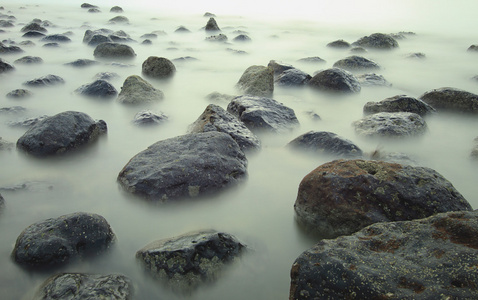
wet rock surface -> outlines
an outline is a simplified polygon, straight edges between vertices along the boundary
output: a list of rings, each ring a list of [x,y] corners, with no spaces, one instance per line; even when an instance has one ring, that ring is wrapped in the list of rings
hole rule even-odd
[[[337,160],[321,165],[306,176],[300,184],[297,198],[294,206],[297,216],[297,221],[307,229],[324,237],[335,237],[353,233],[373,223],[418,219],[430,216],[438,213],[452,211],[472,211],[471,207],[467,200],[457,191],[449,181],[433,169],[371,160]]]
[[[427,125],[424,119],[418,114],[406,112],[396,112],[392,113],[386,112],[380,112],[382,113],[377,113],[367,116],[360,120],[353,122],[353,124],[355,131],[358,135],[370,137],[387,137],[394,138],[416,136],[424,134],[427,130]]]
[[[291,285],[289,299],[435,299],[439,297],[445,299],[474,299],[477,292],[478,273],[473,270],[478,263],[477,249],[478,221],[478,212],[474,212],[452,212],[439,214],[422,220],[374,224],[350,236],[346,236],[331,240],[322,240],[313,247],[303,253],[295,260],[291,270]]]
[[[18,237],[12,254],[14,261],[22,266],[34,268],[53,267],[67,263],[71,260],[99,254],[105,251],[115,239],[115,235],[106,220],[100,215],[81,212],[71,214],[49,219],[35,223],[27,227]]]
[[[86,114],[81,112],[67,111],[47,118],[37,123],[33,126],[18,139],[17,144],[17,148],[22,150],[29,154],[38,157],[43,157],[52,155],[61,154],[72,151],[97,139],[99,135],[106,132],[106,124],[103,120],[96,121]]]
[[[312,77],[308,74],[298,69],[292,68],[294,69],[290,69],[286,70],[280,74],[276,77],[275,82],[278,86],[288,86],[292,87],[297,86],[302,86],[307,84]]]
[[[161,100],[164,96],[163,92],[155,88],[148,82],[139,76],[133,75],[126,78],[117,99],[118,102],[128,104],[139,104],[143,103],[156,102]]]
[[[80,86],[79,88],[75,90],[75,93],[88,97],[97,98],[110,98],[115,97],[118,93],[116,89],[112,84],[107,81],[103,80],[96,80],[94,82]]]
[[[358,46],[366,48],[381,49],[387,50],[399,47],[399,45],[397,41],[390,35],[381,33],[375,33],[368,36],[365,36],[361,38],[352,44],[354,46]]]
[[[250,96],[238,96],[229,103],[227,107],[227,111],[234,115],[248,127],[251,131],[256,132],[264,131],[275,132],[288,131],[299,125],[299,122],[294,111],[290,108],[270,98]]]
[[[453,88],[446,87],[442,88],[436,89],[427,92],[420,96],[419,98],[436,109],[438,111],[446,111],[466,113],[473,114],[478,114],[478,95],[464,90]]]
[[[360,92],[361,86],[357,79],[354,75],[347,71],[339,68],[332,68],[320,72],[313,76],[308,83],[308,85],[316,89],[331,92],[353,93]]]
[[[191,198],[220,191],[222,189],[236,184],[247,175],[247,159],[239,146],[228,134],[217,132],[207,132],[184,135],[160,141],[152,145],[132,158],[119,173],[118,180],[125,190],[150,200],[163,202],[186,198]]]
[[[392,97],[382,100],[378,102],[367,102],[364,106],[363,110],[365,114],[372,114],[382,112],[406,112],[415,113],[421,116],[424,116],[428,114],[433,113],[435,109],[423,101],[415,98],[404,95],[397,95]]]
[[[295,149],[299,149],[320,154],[325,154],[343,157],[359,157],[363,155],[362,150],[351,141],[341,137],[334,133],[323,131],[310,131],[300,136],[288,143],[288,146]]]
[[[153,242],[137,252],[136,256],[143,265],[153,276],[167,285],[173,290],[180,293],[187,294],[202,284],[215,281],[221,276],[222,272],[227,265],[235,260],[246,250],[246,246],[235,237],[227,233],[210,230],[204,230],[202,231],[192,232],[176,237]]]
[[[274,75],[272,67],[267,67],[255,65],[250,67],[246,69],[236,85],[244,94],[253,96],[268,97],[272,95],[274,88]]]
[[[174,65],[169,59],[162,57],[150,56],[143,62],[142,67],[142,73],[147,76],[155,78],[167,78],[172,76],[177,71]]]
[[[98,58],[115,59],[122,59],[135,58],[136,54],[131,46],[125,44],[110,42],[104,42],[97,45],[94,51],[93,55]]]

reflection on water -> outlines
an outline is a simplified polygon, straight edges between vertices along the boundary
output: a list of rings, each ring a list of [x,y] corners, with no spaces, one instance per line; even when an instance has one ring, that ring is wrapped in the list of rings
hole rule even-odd
[[[79,8],[80,3],[67,9],[59,6],[27,6],[21,10],[16,2],[0,12],[16,16],[16,26],[1,33],[1,40],[22,41],[20,29],[34,18],[50,21],[57,26],[48,28],[50,34],[71,31],[72,42],[55,49],[44,48],[39,40],[34,47],[23,47],[25,53],[0,56],[11,63],[24,55],[40,56],[45,62],[39,65],[17,65],[14,72],[0,75],[0,96],[22,86],[24,81],[49,74],[62,76],[67,83],[56,87],[29,88],[34,94],[32,98],[19,100],[0,97],[0,107],[22,106],[28,109],[23,114],[4,113],[0,114],[0,137],[14,143],[26,129],[7,126],[9,121],[73,110],[85,112],[95,119],[106,120],[109,133],[91,146],[71,155],[44,159],[34,159],[14,150],[0,152],[0,192],[6,200],[6,209],[0,217],[0,290],[11,299],[28,297],[31,289],[50,275],[26,272],[11,262],[10,253],[17,237],[24,228],[37,221],[78,211],[98,213],[107,219],[118,237],[117,243],[110,252],[94,260],[67,266],[62,271],[98,273],[124,273],[136,283],[139,299],[176,298],[144,273],[135,260],[135,252],[151,241],[174,236],[193,230],[211,228],[234,234],[255,250],[215,283],[192,294],[190,299],[222,299],[227,294],[230,299],[284,299],[288,296],[290,267],[296,257],[317,241],[302,232],[295,223],[293,207],[299,183],[305,175],[333,157],[304,154],[283,147],[290,141],[309,130],[330,131],[351,140],[367,153],[377,150],[388,152],[404,152],[421,165],[433,168],[449,179],[474,207],[478,207],[475,185],[477,181],[476,165],[469,158],[473,140],[478,134],[476,117],[440,113],[427,117],[429,131],[422,137],[397,141],[361,138],[355,135],[351,123],[361,118],[363,105],[369,101],[378,101],[402,93],[416,98],[428,90],[448,85],[478,93],[478,84],[469,79],[475,75],[478,56],[465,51],[474,42],[463,30],[455,35],[442,30],[393,22],[364,27],[357,23],[328,23],[324,20],[286,21],[217,15],[216,21],[231,42],[226,44],[206,42],[207,34],[199,29],[208,21],[201,14],[172,16],[163,11],[126,10],[130,25],[111,25],[106,22],[114,16],[107,7],[101,7],[103,13],[91,14]],[[304,89],[276,88],[273,98],[294,109],[301,124],[294,132],[261,135],[263,150],[249,156],[248,177],[245,182],[214,197],[187,201],[171,205],[152,205],[122,191],[116,181],[118,173],[131,157],[157,141],[183,134],[210,103],[204,97],[213,91],[237,96],[235,85],[245,69],[252,65],[266,65],[273,59],[288,63],[310,74],[332,66],[335,61],[351,55],[349,51],[326,48],[327,43],[341,38],[350,42],[377,31],[389,33],[403,30],[417,33],[399,41],[400,49],[388,52],[369,51],[363,55],[381,65],[379,73],[392,83],[393,87],[363,87],[360,94],[341,96]],[[175,62],[177,72],[173,79],[167,81],[147,80],[165,93],[164,101],[144,107],[122,106],[113,99],[99,100],[86,99],[72,93],[79,86],[91,82],[96,72],[117,72],[120,77],[111,81],[118,91],[127,75],[141,75],[141,64],[148,56],[161,56],[171,59],[190,56],[198,60]],[[81,43],[87,28],[123,30],[138,42],[131,44],[138,56],[120,66],[107,62],[83,68],[63,65],[81,58],[93,59],[93,49]],[[131,123],[135,114],[145,108],[168,115],[169,121],[156,127],[138,127]],[[140,36],[159,30],[167,33],[152,40],[153,45],[142,45]],[[248,43],[232,42],[237,30],[245,31],[253,40]],[[324,64],[297,62],[303,57],[318,56],[326,60]],[[407,54],[425,52],[426,59],[408,59]],[[190,34],[173,33],[181,25],[188,27]],[[319,121],[309,118],[307,112],[311,110],[321,116]],[[216,103],[226,108],[227,102]]]

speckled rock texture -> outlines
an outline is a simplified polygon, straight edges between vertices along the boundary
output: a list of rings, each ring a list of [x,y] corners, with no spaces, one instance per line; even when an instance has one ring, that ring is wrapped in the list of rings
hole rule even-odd
[[[382,112],[406,112],[415,113],[422,116],[435,112],[435,109],[428,104],[421,100],[416,98],[403,95],[398,95],[391,97],[387,98],[378,102],[367,102],[364,106],[363,110],[365,114],[372,114]]]
[[[352,44],[354,46],[358,46],[366,48],[378,49],[387,50],[399,47],[399,45],[397,41],[390,35],[381,33],[375,33],[368,36],[365,36],[361,38]]]
[[[133,49],[133,48],[128,45],[120,43],[110,42],[104,42],[98,44],[95,49],[93,54],[96,58],[113,59],[126,59],[135,58],[136,54]]]
[[[373,223],[418,219],[430,216],[438,213],[452,211],[468,211],[472,209],[469,203],[454,187],[449,181],[433,169],[380,161],[355,159],[357,160],[337,160],[323,164],[304,177],[299,186],[298,195],[294,206],[297,221],[307,229],[324,237],[335,237],[353,233]]]
[[[308,85],[316,89],[329,92],[352,93],[356,93],[361,91],[361,86],[358,80],[353,74],[348,71],[338,68],[332,68],[320,72],[315,75],[309,80]]]
[[[130,75],[132,76],[127,77],[124,82],[120,92],[118,95],[117,101],[121,103],[137,105],[137,104],[141,104],[159,101],[163,99],[164,95],[162,91],[154,87],[148,82],[139,76],[135,75]]]
[[[433,107],[438,111],[446,111],[466,113],[473,114],[478,114],[478,95],[470,92],[454,88],[444,87],[443,88],[435,89],[427,92],[420,96],[419,98]]]
[[[350,56],[340,60],[334,63],[333,67],[335,68],[339,68],[344,69],[350,71],[355,71],[375,69],[379,69],[380,67],[377,63],[371,60],[361,56],[353,55],[355,56]]]
[[[154,78],[163,79],[173,76],[176,71],[176,67],[169,59],[162,57],[150,56],[143,62],[142,67],[142,73],[147,76]]]
[[[355,132],[359,135],[369,137],[380,137],[397,138],[423,135],[427,130],[427,124],[423,118],[418,114],[406,112],[381,112],[366,116],[362,119],[352,123],[355,129]]]
[[[269,97],[272,96],[274,88],[274,72],[272,67],[268,67],[255,65],[246,69],[237,84],[237,87],[246,95],[265,97]]]
[[[291,276],[290,300],[309,299],[368,299],[372,300],[395,299],[475,299],[478,294],[478,237],[478,212],[454,212],[444,213],[420,220],[373,224],[350,236],[345,236],[330,240],[323,240],[299,256],[292,265]]]

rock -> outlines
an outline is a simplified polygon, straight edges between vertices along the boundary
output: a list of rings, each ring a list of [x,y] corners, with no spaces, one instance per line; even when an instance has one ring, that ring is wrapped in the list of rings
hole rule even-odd
[[[478,212],[454,212],[444,213],[421,220],[374,224],[350,236],[346,236],[331,240],[323,240],[299,256],[292,265],[291,278],[290,299],[475,299],[477,292],[478,273],[472,270],[478,263],[476,237],[478,233]]]
[[[0,108],[0,114],[5,114],[3,113],[10,114],[20,114],[24,113],[27,109],[23,107],[19,106],[15,106],[11,107],[6,107]]]
[[[423,53],[419,52],[415,53],[411,53],[406,56],[406,58],[415,59],[425,59],[426,57],[427,56]]]
[[[3,73],[8,72],[14,70],[14,67],[12,65],[1,58],[0,59],[0,74]]]
[[[105,42],[97,45],[94,51],[94,56],[98,58],[114,59],[118,59],[118,58],[122,59],[135,58],[136,54],[133,49],[128,45],[123,44],[119,43],[109,42]]]
[[[122,13],[125,11],[119,6],[113,6],[110,10],[110,12],[115,13]]]
[[[2,212],[5,207],[5,201],[2,195],[0,193],[0,213]],[[3,145],[1,137],[0,138],[0,150],[1,150],[5,149]]]
[[[108,98],[115,97],[118,93],[114,86],[105,80],[97,80],[92,83],[83,85],[76,89],[75,92],[76,93],[84,96],[96,98]]]
[[[277,76],[275,80],[275,83],[280,86],[302,86],[307,84],[308,82],[312,77],[308,74],[298,69],[292,68],[294,69],[290,69],[286,70]]]
[[[164,96],[163,92],[155,88],[149,83],[139,76],[133,75],[126,78],[124,82],[120,92],[118,96],[118,102],[128,104],[139,104],[144,103],[155,102],[161,100]]]
[[[274,79],[273,68],[255,65],[247,68],[238,81],[237,86],[244,94],[254,96],[268,97],[272,96],[274,88]]]
[[[0,43],[0,54],[4,54],[19,53],[24,52],[20,47],[16,46],[8,46],[1,42]]]
[[[164,122],[168,120],[168,117],[162,113],[158,114],[153,112],[149,110],[145,110],[138,112],[135,116],[133,122],[136,125],[156,125]]]
[[[113,40],[113,42],[121,43],[134,42],[135,42],[127,33],[122,30],[121,30],[114,32],[108,36]]]
[[[92,8],[88,9],[88,12],[91,13],[100,13],[101,12],[100,9],[96,8]]]
[[[218,25],[217,24],[216,19],[215,21],[214,17],[210,17],[210,18],[207,23],[205,29],[207,31],[220,31],[220,29]]]
[[[473,93],[458,89],[454,88],[446,87],[436,89],[426,92],[422,95],[419,98],[439,111],[450,111],[457,112],[474,114],[478,114],[478,95]]]
[[[93,79],[98,80],[104,80],[108,81],[114,79],[119,78],[119,74],[118,74],[114,72],[98,72],[93,78]]]
[[[351,47],[350,43],[347,42],[341,39],[339,40],[338,40],[331,42],[327,44],[327,47],[336,48],[349,48]]]
[[[206,41],[219,42],[227,42],[228,39],[226,35],[224,34],[219,34],[217,35],[213,35],[206,38]]]
[[[5,28],[13,27],[15,26],[13,22],[12,21],[4,20],[0,20],[0,27]]]
[[[90,46],[96,46],[102,43],[106,43],[107,42],[111,43],[114,41],[108,36],[107,36],[99,34],[95,34],[89,39],[88,44]]]
[[[308,85],[316,89],[331,92],[354,93],[360,92],[361,86],[357,79],[354,75],[347,71],[339,68],[331,68],[318,73],[309,80]]]
[[[246,125],[251,131],[256,132],[264,131],[273,132],[277,132],[288,131],[298,126],[299,122],[294,112],[291,108],[287,107],[273,99],[263,97],[251,96],[238,96],[231,101],[227,107],[227,111],[234,115]]]
[[[142,67],[142,73],[147,76],[160,79],[167,78],[173,76],[176,71],[176,69],[174,65],[171,61],[166,58],[162,57],[150,56],[143,62]]]
[[[475,145],[472,150],[471,153],[471,157],[475,159],[478,159],[478,137],[477,137],[474,139]]]
[[[334,133],[325,131],[310,131],[289,142],[287,146],[296,149],[304,150],[320,154],[325,154],[343,157],[361,157],[363,153],[361,149],[349,140],[343,138]]]
[[[373,223],[410,220],[424,218],[438,213],[452,211],[472,211],[471,206],[449,181],[436,171],[429,168],[404,165],[379,161],[355,160],[337,160],[323,164],[304,177],[299,186],[298,194],[294,207],[298,223],[302,225],[307,229],[324,237],[334,237],[351,234]]]
[[[109,34],[110,36],[113,32],[112,30],[103,28],[102,29],[94,30],[86,30],[83,39],[83,43],[89,44],[90,45],[91,40],[96,36],[98,40],[98,41],[104,38],[109,39]],[[97,45],[96,43],[95,46]]]
[[[393,85],[385,79],[382,75],[380,75],[373,73],[368,73],[366,74],[361,74],[356,76],[356,77],[359,82],[361,86],[381,86],[390,87]]]
[[[359,46],[355,47],[352,47],[350,50],[350,52],[355,53],[365,53],[368,51],[364,48],[362,47],[358,47]]]
[[[399,45],[397,41],[391,36],[387,34],[378,33],[374,33],[369,36],[366,36],[361,38],[352,44],[354,46],[360,46],[365,48],[384,49],[391,49],[399,47]]]
[[[247,160],[237,143],[227,133],[213,132],[208,132],[184,135],[160,141],[152,145],[132,158],[118,175],[118,180],[125,190],[137,195],[142,196],[150,200],[163,202],[172,201],[184,198],[191,198],[217,192],[225,188],[236,184],[246,176]]]
[[[47,43],[43,45],[43,47],[48,48],[59,48],[60,46],[60,44],[55,42],[50,42],[52,43]]]
[[[271,60],[268,64],[268,67],[273,69],[274,75],[275,76],[277,76],[284,72],[284,71],[292,69],[295,69],[292,65],[283,63],[275,60]]]
[[[172,60],[173,62],[178,63],[194,61],[198,61],[198,59],[190,56],[186,56],[182,57],[176,58]]]
[[[478,44],[474,44],[476,45],[471,45],[467,50],[467,51],[472,52],[478,52]]]
[[[339,68],[344,69],[350,71],[355,71],[367,69],[380,69],[380,66],[375,62],[361,56],[353,55],[355,56],[350,56],[344,59],[342,59],[334,63],[333,67],[335,68]]]
[[[108,21],[108,23],[112,24],[116,24],[118,23],[123,24],[127,24],[129,23],[129,19],[127,17],[123,16],[117,16],[113,18]]]
[[[149,34],[144,34],[141,36],[139,37],[142,39],[156,39],[158,38],[158,34],[154,33],[147,33]]]
[[[103,120],[96,121],[86,114],[80,112],[68,111],[60,113],[41,121],[33,126],[18,139],[17,144],[17,148],[37,157],[43,157],[57,154],[61,154],[75,150],[80,147],[92,142],[97,139],[99,135],[106,132],[106,124]]]
[[[219,103],[225,103],[227,104],[233,99],[238,96],[226,94],[224,94],[217,92],[213,92],[204,97],[209,101]]]
[[[206,17],[216,17],[216,15],[212,13],[208,12],[206,12],[206,14],[205,12],[203,16]]]
[[[43,116],[27,118],[16,121],[12,121],[8,123],[9,126],[14,127],[24,127],[29,128],[35,125],[41,121],[49,117],[50,116],[45,115],[41,115]]]
[[[29,31],[25,33],[21,36],[27,38],[46,37],[45,36],[47,35],[41,32],[35,31]]]
[[[261,144],[257,136],[253,133],[241,122],[234,116],[219,106],[218,105],[210,104],[196,121],[189,126],[188,133],[210,132],[211,131],[223,132],[229,134],[237,143],[243,151],[259,149]]]
[[[136,257],[142,264],[154,277],[170,287],[173,291],[188,294],[202,284],[215,281],[220,278],[225,267],[236,260],[248,248],[235,237],[227,233],[210,230],[204,230],[202,231],[190,232],[177,237],[154,241],[136,253]]]
[[[39,24],[35,22],[32,22],[24,26],[21,30],[21,32],[25,32],[34,31],[44,33],[48,32],[46,31],[48,30]]]
[[[63,43],[67,42],[71,42],[71,40],[68,36],[61,34],[55,34],[51,35],[48,35],[42,38],[40,41],[45,42],[59,42]]]
[[[105,251],[116,238],[110,226],[102,216],[95,214],[80,212],[71,214],[61,216],[57,218],[52,218],[32,224],[25,229],[18,237],[12,253],[12,256],[15,262],[23,266],[32,268],[53,267],[65,264],[71,260],[99,254]]]
[[[64,64],[76,67],[84,67],[98,64],[100,62],[94,61],[96,60],[84,59],[78,59],[72,62]]]
[[[81,3],[81,8],[89,9],[92,8],[98,8],[98,6],[87,3],[83,3],[82,5]]]
[[[174,31],[177,33],[190,33],[191,31],[184,26],[180,26]]]
[[[0,150],[9,150],[13,149],[14,145],[14,143],[3,140],[1,136],[0,138]],[[0,194],[0,207],[3,202],[4,205],[3,196],[2,198]]]
[[[6,95],[7,98],[16,99],[21,99],[28,98],[32,96],[32,94],[30,91],[23,89],[17,89],[12,91],[7,94]]]
[[[310,63],[318,63],[322,64],[326,62],[325,60],[319,57],[315,56],[313,57],[308,57],[302,58],[298,60],[299,62]]]
[[[424,119],[418,114],[406,112],[396,112],[392,113],[388,112],[382,112],[367,116],[360,120],[356,121],[352,124],[355,128],[355,132],[359,135],[370,137],[386,137],[395,138],[421,135],[427,131],[427,125]]]
[[[29,86],[37,86],[35,87],[44,86],[50,86],[54,85],[63,84],[65,83],[64,79],[59,76],[50,74],[48,75],[31,80],[25,82],[22,84]]]
[[[32,300],[48,300],[65,299],[65,298],[77,300],[98,299],[104,299],[127,300],[133,299],[134,289],[130,279],[123,275],[112,274],[110,275],[84,274],[80,273],[61,273],[49,277],[38,289]]]
[[[28,40],[27,41],[23,41],[19,43],[19,45],[29,47],[33,47],[37,45],[33,42]]]
[[[406,112],[415,113],[421,116],[424,116],[428,114],[432,113],[436,110],[426,103],[421,100],[411,97],[404,95],[398,95],[382,100],[378,102],[367,102],[364,106],[363,110],[364,114],[372,114],[382,112]]]
[[[232,40],[235,42],[247,42],[251,41],[251,39],[248,35],[244,34],[241,34],[237,36]]]

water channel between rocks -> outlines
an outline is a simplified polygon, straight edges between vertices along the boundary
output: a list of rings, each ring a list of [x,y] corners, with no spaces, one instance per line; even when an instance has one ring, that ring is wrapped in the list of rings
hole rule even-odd
[[[9,3],[0,13],[16,16],[15,27],[7,28],[0,35],[0,40],[24,41],[20,29],[35,18],[52,22],[56,26],[48,28],[49,34],[71,32],[71,42],[56,48],[44,48],[39,40],[32,39],[36,45],[22,48],[25,52],[0,56],[10,63],[25,55],[40,56],[44,62],[37,65],[15,65],[15,71],[0,75],[0,108],[22,106],[28,110],[20,114],[1,112],[0,117],[0,135],[4,141],[16,142],[26,129],[8,126],[9,122],[23,118],[50,115],[69,110],[81,111],[108,124],[108,133],[92,145],[66,156],[41,159],[29,157],[15,149],[0,152],[0,192],[5,199],[6,207],[0,218],[0,289],[3,299],[28,299],[35,287],[52,274],[25,271],[9,258],[16,238],[24,228],[37,221],[79,211],[98,213],[107,219],[117,236],[117,242],[110,251],[96,259],[68,265],[60,271],[96,273],[122,273],[133,280],[138,299],[175,299],[181,297],[169,292],[143,272],[134,257],[136,251],[153,240],[176,236],[192,230],[212,228],[233,234],[253,249],[214,283],[198,290],[188,299],[287,299],[289,290],[291,265],[297,256],[318,241],[305,233],[295,224],[293,207],[299,184],[303,177],[318,166],[335,158],[327,155],[311,155],[292,151],[284,147],[289,141],[310,130],[331,131],[354,142],[366,153],[381,151],[406,153],[420,165],[433,168],[449,180],[474,208],[478,208],[476,163],[470,159],[473,140],[478,134],[478,117],[441,113],[426,117],[428,132],[420,137],[398,140],[368,139],[357,136],[351,123],[363,117],[362,106],[369,101],[378,101],[400,94],[417,97],[430,89],[450,86],[478,94],[478,81],[470,79],[478,73],[478,54],[465,51],[469,46],[478,42],[476,36],[465,30],[453,32],[437,27],[395,22],[363,25],[315,20],[284,20],[243,16],[239,17],[217,14],[216,22],[229,39],[228,44],[204,41],[210,34],[202,30],[208,19],[200,13],[169,15],[166,11],[123,7],[130,24],[107,24],[115,15],[105,5],[100,13],[89,13],[78,4],[62,7],[55,5],[25,5]],[[288,63],[312,75],[317,71],[331,67],[335,61],[351,55],[350,51],[326,47],[327,43],[340,39],[350,42],[375,32],[395,33],[412,30],[415,34],[399,40],[400,48],[390,51],[369,51],[363,55],[382,66],[375,73],[382,75],[391,83],[391,87],[363,87],[360,93],[349,95],[335,95],[309,89],[276,87],[272,98],[295,110],[301,126],[292,131],[275,134],[261,134],[262,150],[248,156],[248,177],[244,182],[213,197],[164,206],[151,204],[122,191],[116,180],[118,173],[131,157],[157,141],[184,134],[210,102],[227,108],[227,102],[211,102],[204,97],[215,91],[226,94],[240,95],[235,85],[246,68],[252,65],[267,65],[271,59]],[[163,81],[146,78],[153,86],[165,92],[163,101],[143,107],[122,105],[114,100],[87,99],[72,92],[81,85],[92,82],[98,72],[115,72],[120,76],[111,81],[118,91],[127,75],[141,75],[141,63],[150,56],[159,56],[173,60],[177,70],[173,78]],[[130,43],[138,56],[120,66],[102,60],[100,64],[79,68],[63,64],[82,58],[93,59],[93,49],[82,42],[85,30],[105,28],[124,31],[137,41]],[[22,82],[53,73],[65,79],[64,85],[28,89],[34,93],[31,98],[18,100],[5,97],[8,92],[23,87]],[[133,115],[145,108],[168,115],[168,121],[158,126],[142,127],[132,124]],[[143,45],[141,36],[158,30],[165,31],[148,45]],[[252,38],[248,43],[233,42],[238,30],[245,31]],[[318,56],[327,61],[321,64],[298,62],[300,58]],[[425,53],[426,59],[408,58],[409,53]],[[182,24],[192,32],[180,34],[174,32]],[[316,112],[322,120],[310,119],[308,111]],[[174,59],[188,56],[197,60],[174,61]]]

